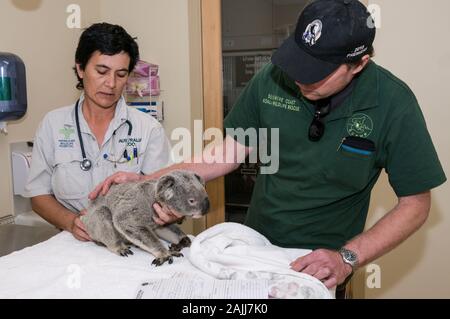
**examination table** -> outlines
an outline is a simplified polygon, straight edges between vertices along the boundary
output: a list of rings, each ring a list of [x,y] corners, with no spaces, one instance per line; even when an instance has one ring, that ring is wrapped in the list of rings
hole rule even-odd
[[[174,258],[172,264],[167,263],[159,267],[151,266],[153,256],[136,247],[131,248],[134,254],[128,257],[121,257],[92,242],[79,242],[70,233],[45,230],[37,231],[19,227],[0,228],[0,239],[4,256],[0,258],[0,298],[137,298],[140,287],[148,282],[193,279],[202,281],[267,280],[271,283],[263,294],[268,297],[291,298],[334,298],[334,291],[328,289],[318,280],[308,275],[295,272],[289,268],[289,263],[292,259],[310,252],[306,250],[286,249],[271,245],[265,237],[243,225],[232,223],[224,223],[212,227],[195,237],[191,236],[193,242],[191,247],[182,250],[184,257]],[[33,246],[9,253],[13,250],[27,246],[32,241],[38,241],[54,234],[54,236]],[[230,295],[231,298],[246,298],[241,295]],[[21,233],[28,233],[33,235],[21,237]],[[176,298],[184,299],[185,296],[179,294]],[[214,294],[206,297],[214,299]]]

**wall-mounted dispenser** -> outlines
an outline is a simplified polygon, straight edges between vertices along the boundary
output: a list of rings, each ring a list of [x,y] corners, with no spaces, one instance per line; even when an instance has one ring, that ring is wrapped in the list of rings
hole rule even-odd
[[[7,133],[6,128],[6,121],[16,120],[19,119],[25,115],[27,108],[26,79],[26,73],[25,66],[21,58],[13,54],[0,52],[0,129],[3,133]]]

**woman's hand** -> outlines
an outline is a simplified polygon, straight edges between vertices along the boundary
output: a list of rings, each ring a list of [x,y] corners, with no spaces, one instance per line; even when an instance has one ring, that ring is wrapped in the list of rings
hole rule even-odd
[[[103,182],[96,186],[96,188],[90,193],[88,197],[90,200],[94,200],[96,198],[100,195],[106,195],[110,188],[113,184],[120,184],[130,182],[139,181],[142,177],[142,175],[134,173],[126,172],[116,172],[116,173],[112,175],[103,181]]]
[[[86,214],[86,210],[84,210],[80,212],[78,216],[76,216],[73,220],[72,225],[70,230],[72,234],[77,240],[85,242],[89,241],[93,241],[92,240],[89,236],[84,225],[81,220],[80,217]]]
[[[156,213],[157,214],[153,215],[153,220],[159,225],[163,226],[167,224],[171,224],[175,222],[180,222],[184,219],[183,215],[175,211],[173,211],[166,207],[161,207],[158,203],[154,203],[153,207]]]

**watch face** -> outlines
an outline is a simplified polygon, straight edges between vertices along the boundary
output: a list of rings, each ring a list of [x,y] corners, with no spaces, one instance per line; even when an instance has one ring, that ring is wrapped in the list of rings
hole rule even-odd
[[[344,259],[344,261],[351,264],[353,268],[353,266],[357,263],[357,256],[354,252],[344,248],[343,247],[340,251],[343,259]]]
[[[352,252],[347,250],[346,252],[345,250],[345,258],[351,261],[355,260],[355,256],[356,257]]]

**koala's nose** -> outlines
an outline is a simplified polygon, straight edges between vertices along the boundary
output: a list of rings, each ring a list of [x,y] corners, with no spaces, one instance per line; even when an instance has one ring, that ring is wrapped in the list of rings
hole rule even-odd
[[[201,207],[202,211],[202,214],[206,214],[209,210],[210,206],[210,203],[208,198],[205,198],[202,203]]]

